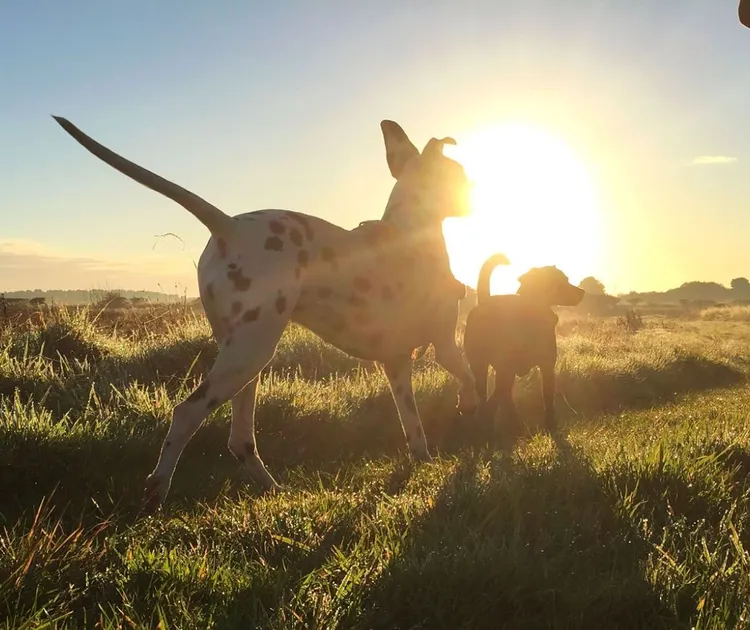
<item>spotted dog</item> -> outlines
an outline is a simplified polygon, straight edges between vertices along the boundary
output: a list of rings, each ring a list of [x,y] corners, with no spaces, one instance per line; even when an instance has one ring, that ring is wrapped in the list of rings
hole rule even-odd
[[[508,421],[517,422],[517,415],[512,396],[512,389],[516,376],[524,376],[535,366],[539,366],[542,374],[546,429],[555,430],[554,402],[555,382],[555,366],[557,358],[556,327],[559,317],[552,311],[551,306],[575,306],[583,300],[584,290],[570,284],[565,274],[554,266],[533,268],[519,278],[520,285],[516,295],[490,295],[490,277],[496,266],[509,264],[507,258],[501,254],[494,254],[484,263],[480,270],[477,286],[477,305],[468,313],[464,337],[464,349],[475,378],[478,394],[484,405],[483,412],[492,416],[500,405]],[[495,390],[487,401],[487,372],[490,365],[495,369]]]
[[[212,235],[199,259],[197,274],[200,296],[220,351],[206,379],[184,400],[177,404],[156,465],[145,484],[145,509],[150,510],[162,503],[168,493],[175,468],[185,447],[210,412],[230,399],[232,415],[228,448],[263,489],[274,490],[279,487],[260,458],[253,432],[258,374],[268,364],[289,321],[297,322],[348,354],[380,363],[388,381],[410,452],[418,461],[430,458],[411,383],[413,349],[431,341],[436,349],[436,361],[460,381],[458,408],[470,411],[478,405],[474,379],[455,342],[457,303],[454,289],[446,290],[446,279],[451,276],[441,226],[443,218],[466,215],[469,210],[469,183],[462,165],[443,155],[443,146],[455,140],[431,138],[421,153],[396,122],[385,120],[381,124],[389,170],[396,180],[381,220],[349,230],[301,212],[270,209],[230,216],[197,195],[124,158],[92,139],[64,118],[54,117],[67,133],[98,158],[130,178],[180,204],[206,226]],[[440,331],[429,324],[435,321],[451,322]]]

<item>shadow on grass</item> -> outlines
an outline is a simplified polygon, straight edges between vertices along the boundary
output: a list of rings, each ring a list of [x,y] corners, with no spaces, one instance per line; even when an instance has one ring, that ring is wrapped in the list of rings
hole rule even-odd
[[[168,423],[159,423],[140,429],[125,437],[118,431],[46,438],[33,433],[22,433],[4,437],[5,453],[0,464],[0,519],[7,523],[24,512],[28,513],[57,487],[56,501],[70,501],[72,512],[97,502],[102,507],[116,505],[129,512],[140,506],[142,482],[155,464]],[[304,417],[293,414],[287,406],[270,403],[259,406],[257,413],[257,439],[260,452],[270,471],[283,483],[285,469],[300,466],[311,471],[332,471],[353,460],[370,457],[406,455],[405,440],[390,393],[382,391],[369,399],[346,420],[327,417],[324,412]],[[229,410],[228,405],[218,412],[219,417],[204,424],[187,446],[175,473],[169,501],[212,501],[228,483],[233,487],[254,490],[255,486],[227,449]],[[447,455],[482,449],[488,445],[488,432],[475,419],[458,417],[452,403],[452,392],[418,401],[431,451]],[[538,424],[542,410],[536,384],[519,395],[519,411],[526,425]],[[505,436],[505,443],[494,443],[494,447],[511,448],[515,436]],[[570,415],[564,406],[557,403],[562,419]],[[627,395],[627,388],[618,386],[619,395]],[[649,396],[658,394],[655,387],[649,386]],[[70,396],[69,392],[61,389],[60,396]],[[701,384],[700,379],[693,379],[692,385]],[[598,390],[588,384],[587,392]]]
[[[365,594],[360,611],[350,617],[341,627],[394,628],[665,628],[690,628],[688,621],[677,620],[644,578],[644,565],[649,549],[601,486],[594,470],[563,441],[558,441],[557,458],[547,466],[526,466],[501,453],[488,464],[465,456],[454,479],[444,487],[432,510],[410,529],[415,533]]]
[[[358,604],[337,627],[366,628],[686,628],[692,625],[700,593],[688,586],[670,606],[645,579],[645,565],[653,547],[638,527],[639,515],[646,515],[659,532],[680,517],[717,524],[725,513],[680,476],[654,467],[619,465],[602,478],[562,436],[546,450],[543,444],[520,461],[510,449],[488,452],[474,447],[465,449],[454,473],[439,491],[430,510],[422,518],[409,524],[409,538],[379,575],[369,574],[351,591]],[[92,525],[99,521],[91,498],[108,514],[113,495],[121,501],[112,518],[125,527],[139,505],[141,482],[155,461],[162,433],[155,431],[129,441],[59,442],[34,453],[33,466],[23,467],[19,459],[0,473],[0,512],[8,523],[57,487],[52,502],[77,522],[82,509],[89,512]],[[356,546],[358,517],[375,514],[380,498],[371,492],[358,507],[327,526],[326,532],[314,549],[284,549],[278,557],[266,554],[264,560],[274,566],[283,562],[283,570],[260,575],[253,583],[216,605],[216,589],[185,582],[191,605],[211,610],[218,628],[243,624],[278,624],[281,608],[291,615],[298,603],[291,589],[301,588],[306,576],[316,575],[333,555]],[[227,423],[216,420],[203,427],[186,450],[178,468],[170,498],[176,507],[199,499],[211,502],[226,490],[226,479],[243,479],[239,464],[226,452]],[[142,605],[141,618],[146,618],[158,600],[160,579],[174,591],[176,579],[159,571],[132,571],[126,593]],[[306,453],[305,466],[335,469],[343,460],[327,459],[337,447],[327,440],[344,437],[341,422],[317,439]],[[716,443],[704,449],[708,456],[714,452],[728,471],[745,476],[750,457],[745,449]],[[411,475],[411,466],[402,459],[384,485],[384,494],[401,494]],[[395,417],[381,437],[388,452],[399,450],[403,439]],[[279,443],[266,439],[265,460],[289,456],[289,447],[278,434]],[[621,499],[637,486],[640,514],[629,513]],[[349,435],[352,459],[366,452],[368,443]],[[377,413],[352,431],[379,426]],[[307,627],[309,608],[289,624]],[[259,434],[275,419],[265,416]]]
[[[134,514],[139,510],[144,480],[155,464],[169,424],[152,421],[127,436],[120,429],[101,435],[78,432],[51,438],[33,433],[15,433],[6,435],[0,469],[0,523],[10,524],[23,515],[30,519],[40,501],[54,492],[54,503],[77,519],[82,511],[95,515],[100,512],[91,508],[96,504],[105,514],[115,510],[123,514]],[[256,436],[260,453],[270,471],[283,485],[285,469],[300,466],[313,472],[335,471],[347,462],[369,457],[406,455],[405,440],[389,393],[384,392],[369,400],[356,421],[340,421],[321,414],[305,417],[294,416],[280,406],[267,405],[257,409]],[[229,405],[202,426],[184,450],[174,476],[167,504],[214,500],[230,485],[229,494],[240,489],[253,492],[258,490],[238,461],[228,451]]]

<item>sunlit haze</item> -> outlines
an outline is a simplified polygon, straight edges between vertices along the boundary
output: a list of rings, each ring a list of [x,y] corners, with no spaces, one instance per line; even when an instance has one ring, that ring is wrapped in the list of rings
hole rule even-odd
[[[573,278],[583,278],[597,267],[600,232],[598,228],[601,213],[589,171],[564,141],[541,128],[519,122],[479,130],[468,135],[452,153],[465,167],[474,184],[473,215],[467,219],[446,221],[444,230],[451,255],[454,274],[467,283],[475,283],[479,266],[494,252],[501,251],[509,257],[511,265],[494,272],[492,287],[495,292],[513,292],[517,287],[516,278],[533,266],[556,265]]]
[[[691,280],[722,282],[749,275],[750,193],[750,128],[746,123],[750,84],[744,80],[750,49],[750,33],[737,22],[736,3],[701,0],[632,1],[414,2],[343,3],[339,2],[229,3],[60,3],[44,0],[34,3],[6,3],[0,10],[3,97],[0,101],[0,290],[113,288],[197,292],[195,265],[209,233],[181,207],[123,177],[82,149],[53,122],[51,114],[64,116],[110,148],[199,194],[231,214],[268,207],[297,209],[348,227],[381,216],[393,181],[387,169],[379,121],[396,119],[420,148],[431,136],[457,139],[445,152],[463,163],[475,183],[473,216],[445,221],[445,232],[454,274],[473,287],[481,262],[493,252],[504,252],[513,264],[494,274],[494,291],[515,291],[517,277],[531,266],[555,264],[575,282],[594,274],[613,293],[669,289]]]

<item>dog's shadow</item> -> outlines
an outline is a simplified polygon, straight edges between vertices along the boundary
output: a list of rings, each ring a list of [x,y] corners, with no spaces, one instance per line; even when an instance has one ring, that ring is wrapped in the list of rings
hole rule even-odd
[[[461,627],[484,628],[509,627],[562,628],[651,627],[687,628],[661,600],[658,592],[645,580],[641,569],[650,549],[634,533],[632,523],[626,519],[586,458],[568,443],[562,432],[553,436],[554,459],[545,466],[526,466],[504,450],[486,454],[466,454],[457,461],[457,469],[435,498],[433,508],[409,526],[410,537],[361,596],[362,603],[346,622],[345,627],[389,628],[400,627]]]
[[[137,516],[141,508],[143,483],[156,461],[169,424],[161,422],[122,438],[77,432],[62,434],[55,439],[40,440],[29,434],[14,437],[16,442],[0,464],[0,525],[10,525],[25,515],[30,519],[40,503],[46,499],[76,520],[82,513],[94,521],[102,514],[118,513],[124,517]],[[269,405],[259,408],[256,417],[256,435],[260,454],[270,471],[283,485],[289,471],[299,469],[327,473],[364,459],[393,458],[403,461],[401,483],[405,482],[410,466],[404,437],[389,392],[381,392],[356,419],[344,421],[328,418],[323,415],[300,417]],[[227,404],[199,429],[182,454],[173,479],[167,504],[187,506],[199,501],[212,502],[222,495],[240,492],[261,493],[247,472],[228,450],[229,408]],[[436,407],[431,409],[424,422],[426,436],[433,454],[452,453],[482,445],[482,440],[453,410]]]

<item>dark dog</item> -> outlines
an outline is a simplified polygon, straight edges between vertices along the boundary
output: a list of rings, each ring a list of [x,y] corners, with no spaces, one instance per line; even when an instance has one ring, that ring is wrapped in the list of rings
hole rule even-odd
[[[576,306],[584,297],[585,291],[570,284],[565,274],[554,266],[533,268],[519,278],[520,286],[516,294],[490,296],[490,277],[496,266],[509,263],[503,254],[495,254],[485,261],[480,271],[477,287],[477,304],[468,314],[464,338],[464,349],[476,381],[477,391],[486,413],[493,417],[499,405],[510,421],[517,422],[518,418],[512,395],[515,376],[525,376],[535,365],[541,370],[546,427],[551,433],[556,428],[554,408],[555,378],[555,366],[557,358],[556,327],[558,319],[551,306]],[[495,390],[487,401],[487,377],[490,364],[495,369]]]

